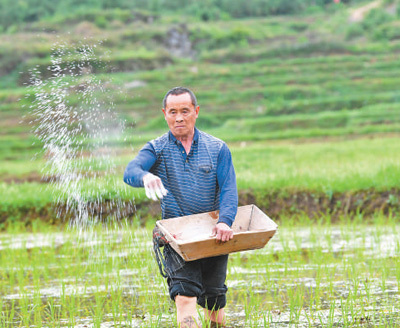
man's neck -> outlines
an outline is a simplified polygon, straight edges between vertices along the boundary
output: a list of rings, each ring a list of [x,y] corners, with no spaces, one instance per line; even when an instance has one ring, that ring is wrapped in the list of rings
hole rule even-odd
[[[180,141],[185,149],[187,154],[190,152],[191,146],[194,136],[194,128],[192,132],[192,133],[189,134],[185,136],[175,136],[176,139]]]

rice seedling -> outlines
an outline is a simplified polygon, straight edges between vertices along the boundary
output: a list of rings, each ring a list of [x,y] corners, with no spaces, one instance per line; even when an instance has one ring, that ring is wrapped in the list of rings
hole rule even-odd
[[[400,277],[400,267],[396,259],[400,253],[399,226],[394,215],[386,216],[379,213],[367,221],[361,216],[350,219],[344,217],[333,223],[328,215],[311,221],[303,216],[296,220],[289,217],[281,219],[279,231],[264,249],[231,254],[229,264],[227,284],[229,288],[226,312],[229,323],[237,327],[331,327],[339,325],[346,327],[368,324],[382,326],[398,323],[399,313],[394,309],[399,308],[398,292]],[[1,315],[0,320],[2,327],[27,327],[31,326],[56,327],[72,327],[86,324],[95,327],[169,327],[176,324],[174,305],[168,296],[166,281],[160,276],[152,253],[151,234],[152,223],[141,228],[136,224],[105,225],[90,231],[82,231],[56,228],[37,223],[32,232],[27,233],[23,226],[16,224],[0,235],[0,283]]]

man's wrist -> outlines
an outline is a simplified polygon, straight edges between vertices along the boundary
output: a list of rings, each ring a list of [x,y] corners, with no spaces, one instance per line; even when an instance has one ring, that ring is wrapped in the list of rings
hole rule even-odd
[[[149,174],[151,172],[147,172],[145,171],[141,173],[140,179],[142,186],[143,188],[144,186],[144,180],[145,176]]]
[[[232,226],[227,223],[227,222],[220,220],[217,222],[217,224],[222,223],[228,226],[229,227],[230,227]]]

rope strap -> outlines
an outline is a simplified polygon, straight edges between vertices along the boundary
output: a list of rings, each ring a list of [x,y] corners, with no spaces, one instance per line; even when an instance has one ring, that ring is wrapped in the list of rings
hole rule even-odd
[[[156,260],[159,268],[160,274],[165,278],[169,277],[168,276],[165,269],[166,265],[165,264],[165,260],[161,250],[160,247],[162,247],[169,243],[165,237],[165,235],[161,232],[157,226],[156,226],[153,231],[153,247],[155,255]]]

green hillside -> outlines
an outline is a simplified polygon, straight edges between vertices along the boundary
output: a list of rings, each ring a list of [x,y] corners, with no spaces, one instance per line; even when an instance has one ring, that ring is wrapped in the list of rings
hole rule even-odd
[[[51,76],[52,54],[61,47],[70,54],[62,59],[64,67],[72,67],[82,54],[78,49],[84,45],[94,52],[87,64],[91,74],[104,83],[106,91],[92,95],[104,103],[111,95],[117,117],[125,126],[125,136],[112,145],[119,153],[117,179],[140,146],[167,129],[161,110],[161,101],[167,89],[179,85],[188,86],[196,92],[201,108],[198,127],[228,142],[236,158],[239,187],[243,196],[242,201],[255,200],[267,208],[275,196],[282,201],[278,209],[293,214],[307,209],[292,198],[299,193],[311,195],[322,204],[317,211],[337,211],[341,215],[348,212],[341,204],[349,194],[353,195],[350,208],[356,212],[373,197],[378,199],[368,213],[380,210],[387,212],[399,208],[398,139],[400,128],[400,92],[398,88],[400,41],[400,12],[397,2],[384,1],[368,2],[348,2],[336,4],[329,1],[293,2],[293,6],[275,7],[263,12],[254,7],[244,11],[245,2],[238,1],[236,10],[223,1],[211,1],[207,12],[195,6],[196,1],[175,9],[173,1],[165,2],[163,9],[154,1],[131,7],[122,1],[118,9],[102,4],[66,10],[59,7],[20,17],[12,23],[3,23],[0,52],[0,173],[1,187],[10,196],[2,203],[1,220],[4,224],[11,218],[49,218],[54,214],[48,207],[52,200],[51,192],[42,192],[41,169],[44,163],[41,155],[31,162],[32,157],[42,149],[42,145],[32,131],[32,111],[30,107],[35,97],[27,86],[31,83],[29,70],[35,68],[45,82]],[[79,86],[86,76],[64,79],[77,87],[66,96],[71,105],[79,104]],[[138,204],[144,201],[142,191],[123,191],[125,200],[135,196]],[[290,172],[281,168],[297,159]],[[278,165],[270,165],[278,157]]]

